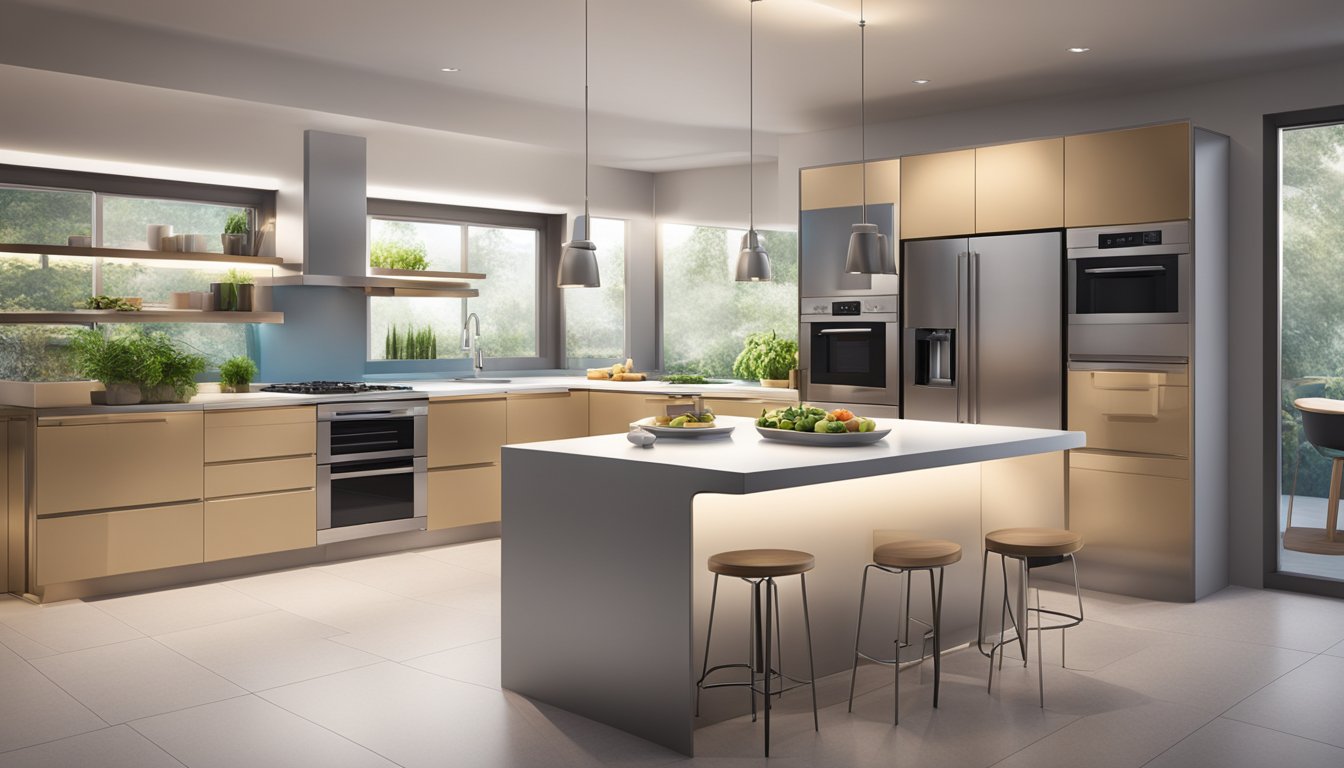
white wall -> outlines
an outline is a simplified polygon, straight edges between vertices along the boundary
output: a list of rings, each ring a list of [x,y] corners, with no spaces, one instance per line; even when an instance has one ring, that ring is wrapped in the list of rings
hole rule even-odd
[[[746,229],[749,219],[749,180],[748,165],[738,165],[658,173],[655,177],[656,216],[659,221]],[[754,170],[755,220],[758,229],[793,230],[797,228],[797,211],[780,204],[781,185],[778,179],[778,165],[774,162],[758,163]]]
[[[1230,411],[1229,415],[1231,528],[1230,566],[1233,583],[1260,587],[1264,568],[1262,548],[1262,473],[1265,462],[1276,461],[1275,453],[1262,450],[1266,443],[1261,426],[1264,398],[1260,371],[1278,362],[1264,359],[1262,351],[1262,143],[1264,114],[1344,103],[1344,63],[1332,63],[1170,90],[1118,95],[1091,94],[920,118],[868,127],[869,158],[878,158],[1187,118],[1199,126],[1226,134],[1231,138],[1230,211]],[[857,128],[780,138],[779,147],[779,217],[795,214],[798,199],[797,170],[804,167],[857,160],[858,134]]]

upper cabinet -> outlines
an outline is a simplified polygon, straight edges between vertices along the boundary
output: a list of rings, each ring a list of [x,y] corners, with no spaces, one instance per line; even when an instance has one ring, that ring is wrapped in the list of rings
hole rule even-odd
[[[1064,138],[1054,138],[985,147],[975,149],[975,198],[974,203],[975,233],[983,233],[1058,228],[1064,226]]]
[[[1189,123],[1163,125],[1065,137],[1065,227],[1118,225],[1190,219],[1191,173],[1191,127]]]
[[[803,169],[800,176],[800,209],[805,211],[858,206],[863,203],[864,169],[860,163]],[[900,205],[900,159],[868,161],[866,185],[868,205],[887,204]]]
[[[963,235],[976,231],[976,149],[903,157],[900,168],[900,189],[901,205],[900,230],[902,239]]]

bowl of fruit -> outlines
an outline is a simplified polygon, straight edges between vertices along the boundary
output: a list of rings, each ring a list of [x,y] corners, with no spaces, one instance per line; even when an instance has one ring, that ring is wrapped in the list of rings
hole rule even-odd
[[[719,425],[712,410],[707,409],[699,411],[692,411],[675,415],[649,417],[638,421],[630,425],[632,429],[639,428],[661,437],[694,439],[698,438],[726,436],[732,432],[735,427]]]
[[[757,430],[763,438],[788,443],[834,447],[872,444],[884,439],[892,430],[878,428],[874,420],[857,416],[848,409],[838,409],[830,411],[806,405],[766,411],[756,421]]]

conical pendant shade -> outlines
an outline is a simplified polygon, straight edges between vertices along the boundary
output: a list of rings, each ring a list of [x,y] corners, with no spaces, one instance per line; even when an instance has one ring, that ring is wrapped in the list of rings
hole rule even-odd
[[[757,232],[753,229],[743,236],[741,246],[736,265],[735,280],[742,282],[759,282],[772,280],[772,270],[767,252],[760,244]]]
[[[595,245],[588,237],[588,218],[586,215],[575,219],[573,239],[563,244],[557,281],[557,286],[561,288],[580,287],[600,287],[600,278]]]

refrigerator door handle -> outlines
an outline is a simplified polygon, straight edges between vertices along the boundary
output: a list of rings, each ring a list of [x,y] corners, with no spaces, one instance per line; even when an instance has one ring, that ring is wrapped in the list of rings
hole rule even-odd
[[[957,423],[967,423],[973,421],[971,413],[970,393],[973,374],[969,363],[970,329],[970,275],[970,252],[958,252],[957,257],[957,323],[962,337],[956,345],[956,357],[954,378],[957,382],[956,391]]]
[[[970,358],[970,381],[971,391],[969,395],[971,423],[980,423],[980,276],[980,253],[972,252],[968,257],[971,270],[971,291],[969,304],[970,320],[969,334],[971,345],[969,352]]]

